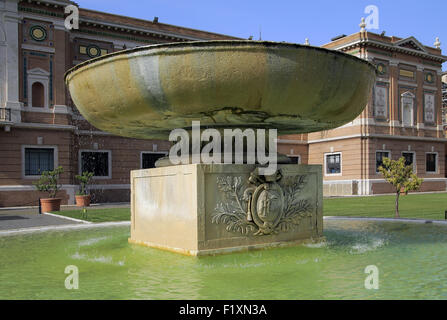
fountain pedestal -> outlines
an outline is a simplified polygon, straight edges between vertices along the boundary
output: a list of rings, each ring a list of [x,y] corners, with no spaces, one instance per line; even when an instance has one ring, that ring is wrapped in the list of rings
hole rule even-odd
[[[132,209],[131,242],[194,256],[216,254],[268,247],[284,246],[321,239],[323,228],[322,203],[322,170],[320,165],[278,165],[278,169],[274,175],[268,176],[259,175],[255,165],[219,165],[193,164],[132,171],[131,176],[132,194],[131,205]]]

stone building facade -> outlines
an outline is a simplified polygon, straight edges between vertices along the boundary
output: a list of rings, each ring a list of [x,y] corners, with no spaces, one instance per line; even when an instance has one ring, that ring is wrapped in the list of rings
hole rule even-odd
[[[377,170],[384,156],[394,159],[405,157],[408,164],[413,165],[415,173],[425,181],[419,191],[447,191],[445,164],[445,153],[446,141],[442,116],[442,63],[446,61],[447,57],[442,55],[439,44],[435,47],[425,46],[413,37],[403,39],[363,31],[342,37],[322,46],[325,48],[339,50],[366,59],[377,66],[378,76],[370,101],[361,115],[352,122],[333,130],[309,134],[306,141],[308,145],[307,158],[303,157],[303,163],[316,164],[323,164],[324,188],[324,196],[361,195],[381,194],[392,192],[391,186],[382,177]]]

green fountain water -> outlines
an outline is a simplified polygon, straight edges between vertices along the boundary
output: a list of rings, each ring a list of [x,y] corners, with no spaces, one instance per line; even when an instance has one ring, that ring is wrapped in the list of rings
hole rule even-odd
[[[404,223],[339,220],[325,221],[325,235],[328,243],[201,258],[186,257],[171,253],[128,244],[129,227],[119,227],[73,231],[39,233],[30,235],[0,237],[0,299],[434,299],[447,299],[447,230],[444,226]],[[72,264],[79,268],[79,290],[65,290],[65,267]],[[366,290],[364,284],[367,276],[364,272],[367,265],[376,265],[379,269],[379,290]]]

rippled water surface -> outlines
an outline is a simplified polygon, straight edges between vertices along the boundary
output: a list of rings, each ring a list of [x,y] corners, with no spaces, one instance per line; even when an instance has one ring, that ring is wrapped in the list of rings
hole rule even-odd
[[[0,237],[0,299],[371,299],[447,299],[447,227],[432,225],[386,222],[330,220],[325,222],[325,235],[328,243],[202,258],[188,257],[135,245],[128,244],[129,227],[117,227],[77,231],[51,232],[28,235]],[[79,268],[79,289],[71,291],[65,289],[65,267],[72,264]],[[379,290],[366,290],[364,284],[367,274],[363,273],[368,265],[376,265],[379,269]]]

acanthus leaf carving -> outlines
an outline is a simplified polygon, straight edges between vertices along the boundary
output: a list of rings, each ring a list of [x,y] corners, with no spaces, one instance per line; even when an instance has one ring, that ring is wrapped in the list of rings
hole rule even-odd
[[[235,177],[229,176],[217,178],[217,184],[218,188],[222,193],[224,198],[222,202],[218,203],[212,216],[212,222],[218,224],[226,224],[226,231],[240,233],[246,235],[267,235],[290,231],[298,227],[303,219],[307,217],[311,217],[313,208],[309,200],[300,198],[300,194],[302,190],[307,182],[307,176],[303,175],[284,178],[280,169],[274,175],[266,176],[260,175],[257,169],[251,173],[247,182],[243,182],[241,177]]]

